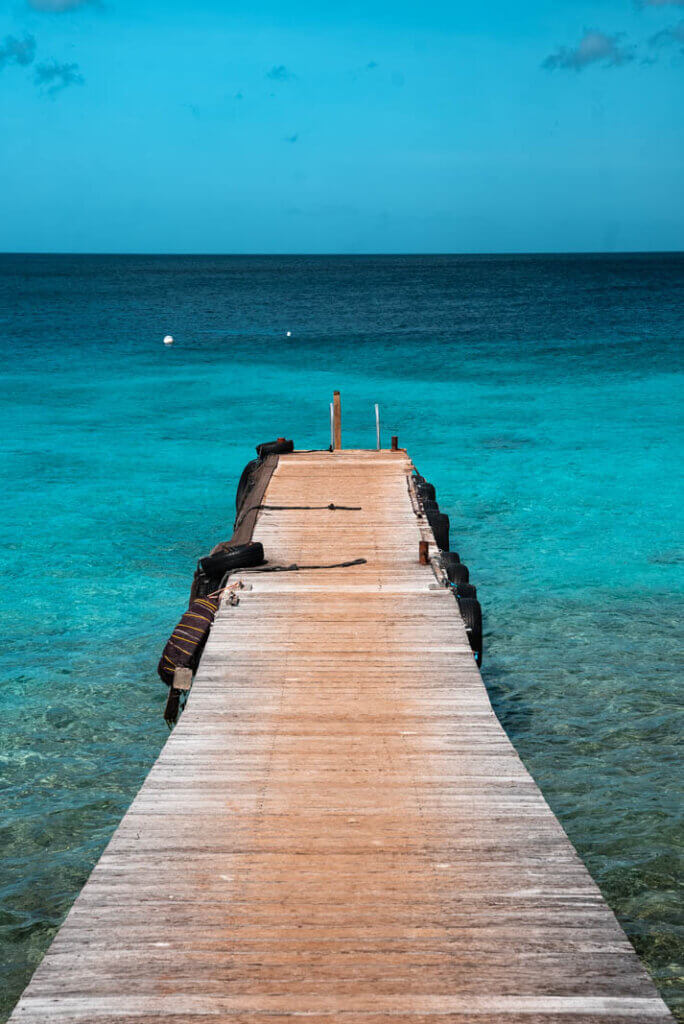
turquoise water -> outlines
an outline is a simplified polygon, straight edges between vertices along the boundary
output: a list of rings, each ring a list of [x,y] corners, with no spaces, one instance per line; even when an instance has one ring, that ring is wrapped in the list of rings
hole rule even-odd
[[[681,848],[681,692],[676,662],[682,609],[681,360],[684,317],[684,256],[607,257],[223,258],[0,257],[0,345],[3,356],[0,527],[4,574],[0,598],[5,624],[0,685],[0,858],[0,1019],[7,1015],[168,734],[161,718],[165,692],[154,671],[167,634],[184,607],[196,558],[231,532],[237,478],[257,442],[285,434],[302,447],[328,446],[328,405],[333,387],[342,390],[345,446],[374,446],[373,402],[380,402],[385,441],[398,434],[452,519],[452,545],[469,566],[485,611],[485,679],[501,720],[671,1005],[684,1007],[681,901],[677,897],[677,850]],[[178,339],[170,350],[160,344],[167,331]]]

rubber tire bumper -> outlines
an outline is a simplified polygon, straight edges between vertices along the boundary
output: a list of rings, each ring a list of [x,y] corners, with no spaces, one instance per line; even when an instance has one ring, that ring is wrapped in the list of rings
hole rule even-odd
[[[264,561],[263,545],[259,542],[251,542],[244,544],[239,544],[205,557],[199,560],[198,568],[201,573],[212,579],[220,579],[228,572],[236,569],[261,565]]]
[[[450,524],[449,517],[445,514],[437,512],[428,512],[427,519],[432,530],[438,548],[444,551],[449,549],[449,534]]]
[[[276,454],[286,454],[294,452],[294,442],[291,440],[284,440],[280,441],[276,440],[271,442],[262,443],[256,446],[256,452],[260,459],[264,459],[267,455]]]
[[[477,596],[477,590],[475,586],[468,582],[459,582],[454,587],[455,596],[458,598],[471,598],[475,599]]]
[[[454,584],[465,583],[469,583],[469,572],[468,567],[461,563],[458,563],[447,566],[445,570],[449,581]]]
[[[471,648],[474,652],[477,665],[482,666],[483,650],[482,615],[480,603],[474,598],[459,598],[458,603],[460,612],[463,619]]]
[[[416,485],[416,493],[421,500],[427,500],[436,501],[436,493],[434,485],[427,482]]]
[[[198,598],[205,597],[209,594],[218,589],[220,582],[210,578],[205,574],[201,572],[198,568],[194,575],[190,593],[189,606]]]
[[[250,480],[253,473],[259,465],[259,459],[249,461],[243,470],[238,485],[236,496],[236,513],[239,513],[241,507],[250,487]]]
[[[440,560],[442,567],[446,570],[449,566],[459,564],[460,562],[460,557],[458,553],[453,551],[445,551],[440,553]]]

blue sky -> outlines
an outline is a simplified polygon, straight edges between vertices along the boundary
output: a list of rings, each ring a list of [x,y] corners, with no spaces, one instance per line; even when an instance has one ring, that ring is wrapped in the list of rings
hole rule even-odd
[[[0,0],[0,250],[140,252],[445,252],[684,249],[684,2],[541,0],[418,4],[384,0],[292,0],[288,4],[255,0],[247,8],[213,0],[184,3],[167,0]]]

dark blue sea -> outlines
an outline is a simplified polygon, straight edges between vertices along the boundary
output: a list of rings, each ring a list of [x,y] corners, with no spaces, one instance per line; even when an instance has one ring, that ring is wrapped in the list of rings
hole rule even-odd
[[[237,478],[257,443],[285,434],[303,448],[328,447],[330,392],[342,390],[344,446],[375,446],[374,403],[380,404],[384,444],[396,433],[452,518],[452,545],[469,567],[485,612],[485,679],[497,714],[670,1004],[684,1006],[682,922],[676,875],[682,832],[682,704],[678,670],[684,558],[681,467],[684,312],[683,254],[487,257],[225,257],[0,256],[1,433],[3,481],[0,497],[2,645],[0,691],[0,1019],[5,1019],[168,735],[162,720],[165,689],[154,673],[162,645],[186,602],[196,558],[231,533]]]

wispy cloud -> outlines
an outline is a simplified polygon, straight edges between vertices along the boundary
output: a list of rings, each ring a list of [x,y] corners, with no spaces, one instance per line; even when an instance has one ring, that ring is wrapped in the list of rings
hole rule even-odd
[[[0,69],[9,64],[16,64],[22,66],[27,66],[31,64],[35,58],[36,46],[36,40],[32,35],[26,34],[21,39],[13,36],[6,36],[0,47]]]
[[[49,60],[41,63],[36,66],[34,77],[36,84],[42,87],[47,94],[53,96],[69,86],[85,83],[77,63],[61,63],[55,60]]]
[[[96,2],[96,0],[27,0],[28,6],[37,11],[52,13],[61,13],[75,9]]]
[[[678,24],[662,29],[650,38],[649,45],[656,47],[661,47],[673,45],[678,45],[684,47],[684,19]]]
[[[282,82],[294,79],[297,76],[284,65],[275,65],[266,73],[266,77],[274,81],[278,81]]]
[[[656,7],[667,6],[684,6],[684,0],[641,0],[641,6],[652,6]]]
[[[600,64],[606,67],[617,67],[634,60],[634,48],[622,45],[623,34],[608,35],[598,31],[588,30],[575,48],[561,47],[543,61],[542,67],[549,70],[564,69],[579,71],[593,64]]]
[[[299,137],[299,133],[295,133],[295,134],[288,136],[287,135],[283,140],[289,143],[295,143],[298,141]]]

